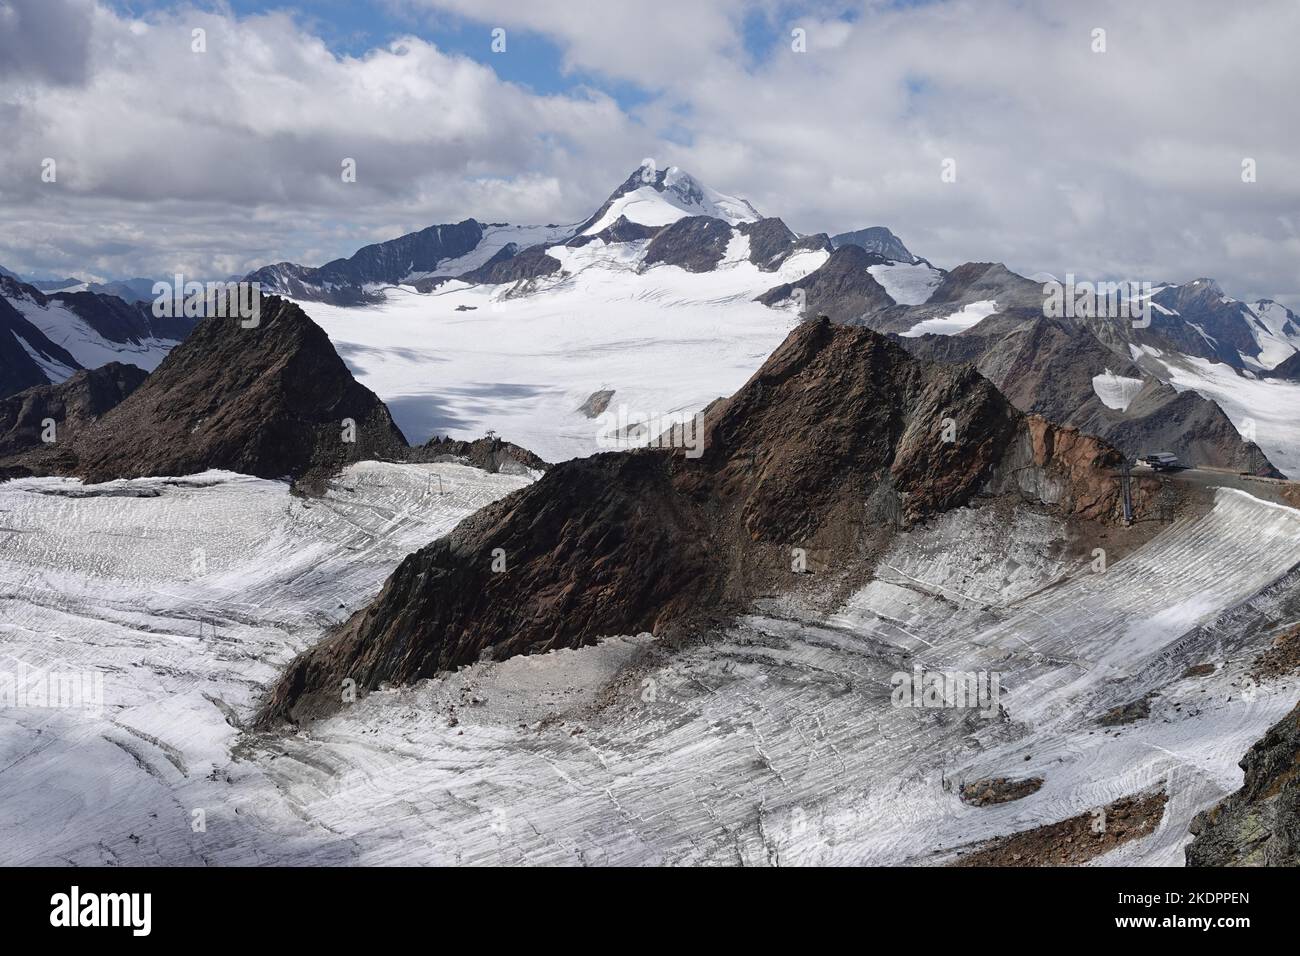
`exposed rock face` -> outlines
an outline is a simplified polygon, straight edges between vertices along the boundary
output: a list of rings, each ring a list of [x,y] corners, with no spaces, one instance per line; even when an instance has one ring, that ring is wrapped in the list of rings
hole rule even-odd
[[[907,263],[919,261],[890,230],[881,226],[875,226],[836,235],[830,239],[833,248],[849,245],[856,245],[865,250],[891,260]]]
[[[824,233],[803,237],[796,235],[780,218],[765,218],[753,223],[740,223],[735,228],[750,239],[749,260],[764,271],[775,271],[795,251],[824,249],[828,252],[832,251],[831,241]]]
[[[1013,779],[1001,777],[973,781],[962,786],[960,796],[963,802],[975,806],[983,806],[996,805],[1025,798],[1040,790],[1045,781],[1040,777]]]
[[[185,342],[175,348],[147,380],[76,441],[77,474],[94,483],[117,478],[187,474],[218,467],[261,477],[298,479],[330,472],[350,461],[403,455],[406,443],[380,399],[354,379],[325,335],[296,305],[274,296],[263,298],[259,326],[245,329],[238,319],[206,318]],[[355,422],[355,441],[346,440],[344,419]]]
[[[605,412],[615,393],[614,389],[601,389],[592,393],[576,411],[591,419],[595,419]]]
[[[1300,866],[1300,706],[1297,706],[1248,751],[1240,765],[1245,772],[1244,787],[1212,808],[1197,815],[1190,827],[1195,837],[1185,850],[1187,866]]]
[[[575,236],[565,244],[574,247],[582,247],[598,239],[608,243],[636,241],[653,237],[662,228],[632,222],[624,216],[619,216],[614,223],[597,233]]]
[[[1226,414],[1214,403],[1191,391],[1180,392],[1148,376],[1137,366],[1108,349],[1086,327],[1069,319],[1050,319],[1033,310],[1013,309],[992,316],[961,335],[928,335],[897,339],[909,352],[927,360],[946,362],[971,362],[1020,409],[1101,437],[1133,458],[1157,450],[1171,450],[1187,463],[1243,470],[1273,477],[1281,477],[1256,445],[1244,442]],[[1108,373],[1146,382],[1126,408],[1111,408],[1103,402],[1094,385],[1094,378]]]
[[[660,631],[695,617],[737,609],[757,594],[789,583],[792,547],[840,556],[832,573],[861,568],[898,527],[963,503],[985,488],[1046,496],[1066,513],[1109,519],[1118,508],[1118,483],[1106,472],[1120,456],[1102,442],[1022,416],[973,368],[919,363],[888,339],[866,330],[835,326],[824,319],[799,325],[743,388],[705,414],[703,455],[691,459],[680,449],[645,449],[561,462],[536,483],[478,512],[445,537],[404,560],[375,601],[294,662],[267,702],[264,721],[311,718],[335,707],[344,677],[368,691],[384,681],[410,681],[477,660],[484,652],[507,655],[578,646],[608,634]]]
[[[1300,351],[1288,358],[1276,366],[1268,373],[1269,377],[1289,379],[1295,381],[1300,381]]]
[[[711,272],[722,259],[732,236],[731,226],[726,221],[706,216],[688,216],[660,229],[647,247],[644,263],[645,268],[660,263],[675,265],[692,272]]]
[[[756,299],[764,305],[774,306],[791,300],[802,289],[805,305],[805,314],[827,315],[834,322],[853,324],[864,315],[895,307],[894,301],[867,270],[870,266],[885,263],[883,258],[856,245],[838,247],[821,267],[798,281],[777,286]]]
[[[464,274],[458,278],[467,282],[491,284],[508,283],[552,274],[561,270],[560,262],[546,254],[544,246],[532,246],[518,253],[516,244],[508,243],[482,267]]]
[[[424,445],[414,449],[406,456],[409,461],[436,461],[451,458],[463,459],[474,466],[491,473],[524,473],[530,470],[539,472],[551,466],[535,454],[519,446],[495,437],[487,437],[469,441],[440,437],[435,437]]]
[[[63,383],[35,387],[0,401],[0,473],[5,477],[67,473],[76,467],[74,450],[80,437],[103,415],[119,404],[145,381],[146,373],[135,366],[111,363],[93,370],[80,370]],[[47,419],[54,422],[54,442],[43,441]]]

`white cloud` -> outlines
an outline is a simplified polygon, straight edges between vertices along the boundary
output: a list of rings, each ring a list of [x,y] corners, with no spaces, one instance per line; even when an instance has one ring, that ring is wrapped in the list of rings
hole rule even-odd
[[[0,264],[42,263],[54,271],[170,271],[179,261],[245,268],[283,257],[316,262],[374,240],[380,228],[409,229],[468,216],[519,221],[573,221],[587,214],[644,155],[677,165],[807,232],[888,224],[917,252],[946,267],[972,259],[1001,260],[1018,271],[1161,280],[1215,275],[1231,294],[1300,303],[1295,227],[1300,205],[1300,130],[1290,121],[1299,75],[1291,39],[1300,33],[1300,5],[1284,0],[1227,6],[1208,0],[1032,5],[1012,0],[958,0],[918,5],[864,1],[850,18],[819,2],[792,19],[783,4],[671,0],[577,5],[559,0],[403,0],[408,7],[506,27],[513,56],[539,33],[560,46],[568,69],[637,84],[652,97],[627,112],[599,91],[546,96],[503,82],[488,68],[414,37],[356,58],[339,57],[285,14],[246,18],[185,12],[150,20],[147,32],[100,8],[88,22],[83,86],[43,68],[41,55],[26,56],[22,82],[0,75],[0,121],[13,135],[0,145],[1,190],[12,228],[0,240]],[[39,182],[39,160],[61,155],[58,189]],[[189,53],[189,30],[208,29],[208,54]],[[359,183],[339,182],[339,160],[357,158]],[[808,53],[790,50],[789,29],[808,30]],[[1257,160],[1258,182],[1241,182],[1242,158]],[[940,162],[956,159],[957,183],[940,182]],[[1090,50],[1095,27],[1106,29],[1107,53]]]

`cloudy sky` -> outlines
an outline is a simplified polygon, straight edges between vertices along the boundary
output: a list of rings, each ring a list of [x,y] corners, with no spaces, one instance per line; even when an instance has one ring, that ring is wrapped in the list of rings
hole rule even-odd
[[[313,265],[428,224],[453,221],[576,222],[587,216],[645,156],[676,166],[807,233],[887,224],[917,253],[946,268],[970,260],[1000,260],[1018,272],[1156,281],[1215,276],[1230,295],[1300,304],[1300,126],[1296,121],[1300,4],[1294,0],[1061,2],[1022,0],[787,2],[780,0],[413,0],[175,3],[140,0],[0,0],[0,265],[28,276],[230,275],[283,259]],[[342,183],[342,159],[356,159],[357,182]],[[55,182],[42,180],[45,160],[55,160]],[[955,161],[955,183],[940,176],[947,159]],[[194,30],[205,30],[206,50],[195,52]],[[1256,181],[1243,183],[1243,161],[1250,159]],[[492,49],[497,28],[504,30],[505,50]]]

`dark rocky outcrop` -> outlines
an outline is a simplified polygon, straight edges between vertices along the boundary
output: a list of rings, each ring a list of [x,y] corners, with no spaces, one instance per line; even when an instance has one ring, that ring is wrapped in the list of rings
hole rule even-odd
[[[458,276],[464,282],[491,284],[509,283],[554,274],[562,267],[559,261],[546,254],[546,247],[541,245],[533,246],[517,252],[517,244],[509,243],[481,267]]]
[[[590,419],[596,418],[605,412],[615,393],[614,389],[601,389],[592,393],[575,411]]]
[[[1300,352],[1297,352],[1276,366],[1268,373],[1268,377],[1300,381]]]
[[[148,374],[133,365],[111,363],[95,370],[79,370],[63,383],[39,386],[0,400],[0,473],[5,477],[67,473],[76,467],[74,450],[79,439],[102,416],[119,404],[142,384]],[[54,423],[53,442],[44,441],[47,420]]]
[[[604,454],[557,464],[534,484],[484,508],[439,540],[404,560],[374,601],[293,662],[266,704],[263,723],[304,719],[331,711],[345,677],[367,691],[386,681],[408,682],[491,655],[530,653],[590,643],[603,635],[666,630],[698,616],[734,611],[758,594],[789,585],[791,547],[839,556],[831,575],[864,568],[899,527],[962,504],[984,490],[1050,489],[1050,500],[1065,514],[1109,520],[1118,509],[1117,452],[1092,438],[1020,414],[973,368],[920,363],[886,338],[866,330],[836,326],[824,319],[799,325],[743,388],[704,415],[704,452],[695,459],[676,447]],[[943,440],[950,425],[956,440]]]
[[[845,245],[835,250],[821,267],[798,281],[780,285],[759,296],[757,301],[769,306],[778,306],[795,298],[797,290],[802,290],[804,301],[804,314],[826,315],[836,323],[853,324],[864,316],[895,307],[893,300],[867,270],[872,265],[882,264],[887,260],[856,245]]]
[[[75,441],[76,474],[93,483],[118,478],[188,474],[216,467],[267,478],[303,479],[327,474],[350,461],[403,455],[406,443],[380,399],[353,378],[323,331],[294,304],[274,296],[262,298],[259,326],[245,329],[239,319],[207,318],[143,383]],[[345,419],[355,423],[355,441],[345,440]]]
[[[692,272],[711,272],[722,259],[732,236],[731,226],[726,221],[706,216],[688,216],[660,229],[647,247],[643,267],[649,267],[659,263],[678,266]]]
[[[486,437],[470,441],[452,439],[448,437],[435,437],[425,444],[410,450],[405,460],[421,462],[459,459],[490,473],[506,473],[523,474],[529,471],[543,471],[551,466],[533,452],[496,437]]]
[[[823,233],[801,237],[788,228],[780,218],[763,218],[755,222],[738,224],[735,229],[749,238],[750,243],[749,260],[763,271],[776,271],[795,251],[811,251],[821,249],[831,253],[832,247],[829,237]]]
[[[897,339],[912,354],[930,361],[974,363],[1018,408],[1101,437],[1133,458],[1157,450],[1172,451],[1189,464],[1229,468],[1274,477],[1281,477],[1257,446],[1244,440],[1220,407],[1193,391],[1179,392],[1147,375],[1140,368],[1103,345],[1084,325],[1069,319],[1047,319],[1037,310],[1007,309],[959,335],[928,335]],[[1092,379],[1107,372],[1147,382],[1125,409],[1110,408],[1100,400]]]
[[[1246,774],[1242,788],[1211,808],[1197,815],[1190,826],[1194,838],[1184,851],[1187,866],[1300,866],[1300,706],[1297,706],[1249,749],[1240,765]]]
[[[598,239],[608,243],[615,243],[644,240],[653,237],[662,227],[645,225],[629,221],[625,216],[619,216],[614,223],[597,233],[574,236],[565,244],[572,247],[582,247]]]

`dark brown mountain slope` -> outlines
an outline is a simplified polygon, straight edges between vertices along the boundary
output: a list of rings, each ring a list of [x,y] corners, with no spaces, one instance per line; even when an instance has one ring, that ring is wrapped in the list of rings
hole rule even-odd
[[[892,341],[867,330],[832,325],[826,318],[799,326],[732,399],[715,404],[704,419],[705,452],[694,460],[679,449],[646,449],[560,463],[534,484],[479,511],[448,535],[404,560],[375,601],[293,662],[266,705],[263,722],[309,718],[332,710],[345,677],[366,691],[385,681],[407,682],[474,661],[486,652],[499,656],[578,646],[605,635],[664,629],[697,616],[734,611],[758,594],[790,585],[792,548],[803,548],[834,576],[871,566],[872,556],[898,527],[964,503],[983,490],[1045,489],[1063,512],[1106,520],[1117,512],[1116,451],[1094,439],[1024,416],[970,367],[917,362]],[[946,424],[956,440],[944,441]]]
[[[381,401],[368,389],[356,382],[325,334],[298,306],[272,295],[262,299],[259,326],[245,329],[238,318],[206,318],[126,400],[112,410],[75,442],[76,474],[92,482],[133,477],[188,474],[216,467],[268,478],[302,479],[327,474],[352,461],[403,455],[407,444]],[[345,419],[355,423],[355,441],[345,441]]]
[[[75,468],[76,460],[73,450],[81,436],[94,426],[96,421],[126,398],[145,380],[147,373],[132,365],[111,363],[95,370],[79,370],[63,383],[34,387],[0,401],[0,476],[9,477],[66,473]],[[53,442],[43,441],[46,420],[54,422]]]

